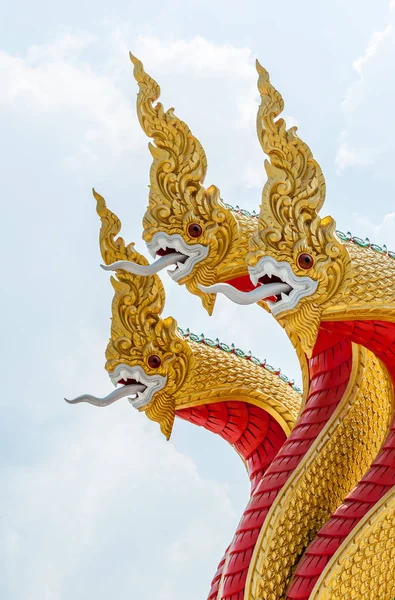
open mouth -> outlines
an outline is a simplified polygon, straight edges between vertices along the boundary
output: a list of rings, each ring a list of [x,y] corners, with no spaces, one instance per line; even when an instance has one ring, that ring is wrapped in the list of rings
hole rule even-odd
[[[151,400],[155,392],[163,388],[166,384],[167,378],[160,375],[146,375],[141,366],[135,366],[131,367],[124,364],[119,364],[116,368],[110,375],[111,380],[115,386],[120,385],[124,387],[128,400],[134,408],[141,408],[147,405]]]
[[[116,382],[120,385],[129,387],[130,396],[128,396],[128,400],[130,401],[139,399],[139,394],[143,394],[146,390],[147,386],[139,383],[137,380],[129,377],[125,379],[121,379]]]
[[[261,285],[265,285],[275,283],[287,283],[280,278],[274,275],[271,276],[267,274],[265,274],[258,279],[258,283]],[[278,294],[269,296],[263,299],[263,301],[275,303],[287,299],[293,288],[288,292],[282,292]]]
[[[187,244],[179,234],[174,234],[170,235],[162,232],[158,232],[147,245],[150,253],[154,258],[159,258],[158,262],[162,260],[164,265],[174,267],[167,271],[173,280],[177,281],[189,274],[197,263],[207,256],[208,252],[208,247],[198,244]],[[167,261],[163,260],[163,257],[169,257]]]
[[[317,288],[318,282],[306,276],[301,277],[294,274],[289,263],[285,262],[279,262],[271,257],[263,257],[255,267],[250,267],[249,270],[251,280],[254,285],[263,286],[268,286],[268,290],[270,284],[278,284],[276,285],[286,284],[289,288],[261,299],[266,301],[272,314],[276,315],[285,310],[289,310],[295,307],[301,298],[313,294]]]
[[[155,252],[155,257],[160,257],[173,255],[177,255],[175,263],[170,266],[174,267],[169,269],[166,271],[172,276],[175,272],[183,269],[186,261],[188,260],[188,256],[182,253],[178,252],[173,248],[165,247],[167,248],[160,248]]]
[[[315,292],[318,282],[306,276],[300,277],[294,274],[289,263],[285,262],[278,262],[270,257],[263,257],[255,267],[249,267],[250,281],[253,285],[253,289],[246,285],[243,278],[235,279],[236,286],[231,280],[227,283],[219,283],[209,286],[198,285],[199,289],[206,293],[222,293],[235,303],[242,305],[248,305],[262,301],[266,302],[272,314],[276,315],[283,311],[293,309],[302,297],[310,295]]]
[[[142,367],[138,366],[131,367],[120,363],[110,375],[111,380],[116,389],[103,398],[94,396],[90,394],[84,394],[71,400],[64,399],[71,404],[76,404],[84,402],[101,407],[107,406],[126,396],[134,408],[139,409],[147,405],[151,401],[154,394],[165,386],[167,381],[167,377],[159,375],[146,375]]]
[[[188,245],[179,234],[168,235],[159,231],[147,245],[152,256],[157,259],[152,264],[146,265],[138,264],[128,260],[120,260],[113,263],[100,266],[107,271],[113,271],[122,270],[137,275],[145,277],[153,275],[170,266],[175,268],[167,271],[173,280],[177,281],[189,274],[197,263],[207,256],[208,252],[208,247],[198,244],[194,244]]]

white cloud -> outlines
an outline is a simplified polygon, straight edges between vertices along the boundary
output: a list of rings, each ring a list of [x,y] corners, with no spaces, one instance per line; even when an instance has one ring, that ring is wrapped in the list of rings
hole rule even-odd
[[[97,160],[97,154],[105,149],[117,157],[130,148],[146,143],[137,123],[130,118],[133,111],[132,103],[125,96],[110,73],[96,71],[89,62],[83,58],[83,52],[98,40],[95,36],[87,35],[79,37],[66,34],[47,45],[35,46],[28,49],[25,57],[18,57],[0,51],[0,107],[10,108],[22,115],[31,114],[42,120],[44,130],[47,126],[63,131],[68,126],[68,133],[74,132],[74,146],[72,155],[66,157],[65,161],[69,166],[83,168],[87,163]]]
[[[255,67],[255,59],[250,49],[237,47],[229,44],[218,45],[198,36],[188,40],[162,39],[150,36],[138,36],[132,49],[138,57],[142,58],[147,71],[156,74],[161,83],[161,88],[165,106],[176,106],[176,115],[185,120],[199,138],[203,145],[209,158],[209,172],[214,174],[211,179],[226,195],[231,185],[248,189],[261,187],[264,179],[263,158],[256,135],[256,115],[258,107],[257,75]],[[125,51],[125,44],[120,43],[120,47]],[[260,195],[258,191],[257,204]]]
[[[227,75],[239,79],[249,79],[255,75],[255,71],[252,54],[250,48],[241,48],[228,44],[218,45],[198,36],[190,40],[176,40],[172,39],[164,40],[156,37],[146,36],[138,36],[135,42],[138,52],[145,62],[153,64],[163,72],[163,68],[171,67],[172,71],[181,72],[192,70],[195,76],[201,73],[207,76]]]
[[[186,424],[176,423],[175,440],[184,440],[182,452],[159,435],[158,426],[132,411],[125,401],[101,411],[91,407],[63,405],[62,397],[85,391],[105,395],[109,386],[102,367],[109,324],[111,290],[107,278],[98,268],[97,222],[89,187],[98,181],[110,207],[121,215],[127,240],[139,240],[146,197],[150,157],[135,114],[134,99],[137,90],[126,51],[130,48],[144,60],[147,71],[160,81],[165,106],[176,105],[176,114],[189,123],[206,148],[213,182],[225,190],[224,200],[243,205],[240,189],[259,188],[253,204],[258,206],[264,162],[255,134],[256,76],[251,50],[229,45],[217,45],[200,37],[189,40],[162,39],[149,36],[132,37],[120,30],[107,35],[63,34],[47,43],[29,48],[22,56],[0,52],[0,110],[6,126],[10,121],[8,143],[14,142],[4,177],[8,203],[4,232],[24,241],[20,244],[12,237],[2,239],[14,254],[3,275],[12,294],[3,314],[12,315],[6,322],[8,377],[2,396],[3,418],[7,421],[6,454],[9,465],[1,474],[0,563],[6,569],[0,578],[0,595],[10,600],[68,600],[140,597],[163,600],[200,599],[206,594],[220,558],[235,529],[249,489],[243,466],[226,443]],[[247,312],[219,298],[214,320],[207,317],[199,301],[164,277],[168,295],[165,313],[174,315],[181,325],[248,350],[297,377],[298,368],[293,351],[279,326],[257,307]],[[29,300],[21,291],[21,274],[14,266],[29,260],[23,283]],[[23,348],[23,378],[26,383],[17,395],[13,385],[21,379],[21,344]],[[117,205],[117,191],[124,200]],[[249,109],[244,104],[251,93]]]
[[[69,136],[73,137],[70,153],[64,152],[66,166],[74,170],[97,166],[98,157],[111,153],[112,160],[121,160],[128,151],[135,153],[147,147],[147,140],[140,128],[135,114],[134,97],[137,87],[132,79],[128,53],[129,48],[142,59],[147,70],[160,82],[165,106],[176,105],[176,114],[188,122],[199,136],[210,157],[209,166],[221,187],[236,184],[240,186],[261,188],[262,177],[251,176],[247,170],[263,172],[263,157],[256,139],[255,124],[258,99],[254,58],[250,49],[227,44],[217,45],[199,36],[189,39],[162,39],[158,37],[141,35],[132,39],[126,30],[119,28],[104,37],[87,33],[73,35],[66,33],[46,44],[30,47],[23,58],[0,52],[0,106],[11,106],[20,113],[32,112],[42,119],[43,126],[61,130],[67,127]],[[108,51],[100,69],[93,65],[96,54],[104,46]],[[211,140],[220,141],[219,153],[210,146]],[[199,132],[194,125],[194,121],[199,122]]]
[[[377,164],[377,171],[383,178],[392,177],[393,170],[389,168],[393,161],[394,149],[394,143],[395,115],[393,109],[395,101],[395,84],[391,75],[395,58],[395,28],[394,13],[390,10],[388,16],[388,23],[382,31],[377,31],[372,34],[364,54],[353,62],[353,68],[359,77],[349,86],[341,107],[344,119],[344,129],[340,137],[338,148],[335,161],[339,173],[352,166],[359,166],[370,167]]]
[[[383,219],[378,223],[376,223],[366,216],[359,214],[354,215],[356,222],[356,226],[369,238],[371,242],[376,243],[381,246],[385,244],[387,245],[388,250],[395,251],[395,241],[395,213],[390,213],[385,215]],[[356,230],[353,235],[359,235]]]
[[[6,567],[6,577],[3,583],[5,595],[9,600],[24,598],[31,600],[54,599],[108,598],[108,572],[112,572],[112,594],[120,598],[143,593],[141,575],[149,579],[145,583],[145,597],[153,597],[163,581],[172,589],[172,598],[199,598],[208,588],[210,576],[223,549],[223,535],[230,526],[234,526],[235,515],[230,503],[225,485],[199,478],[195,464],[160,437],[144,416],[138,417],[130,407],[118,405],[115,410],[107,412],[89,407],[66,407],[76,411],[74,426],[57,428],[52,452],[48,457],[32,466],[8,469],[2,477],[2,553]],[[189,579],[193,574],[197,564],[206,575],[191,591]],[[91,567],[97,572],[97,583],[89,577]],[[84,570],[89,573],[84,588]],[[210,536],[210,530],[217,532]]]
[[[345,141],[341,141],[338,147],[336,158],[336,164],[338,169],[338,173],[342,172],[346,168],[359,165],[367,167],[373,165],[375,162],[376,158],[380,156],[380,149],[373,147],[351,147],[346,139],[346,133],[342,133],[342,137]]]
[[[363,77],[363,73],[364,67],[376,54],[381,45],[385,42],[386,37],[392,34],[392,26],[388,25],[383,31],[379,32],[374,32],[370,39],[364,55],[357,59],[353,63],[353,68]]]

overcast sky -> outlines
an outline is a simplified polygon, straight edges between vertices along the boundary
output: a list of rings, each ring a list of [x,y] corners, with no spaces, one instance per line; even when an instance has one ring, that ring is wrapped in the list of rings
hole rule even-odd
[[[309,144],[327,176],[327,200],[323,211],[336,217],[338,228],[395,248],[395,81],[395,10],[387,0],[294,0],[271,2],[264,0],[200,0],[199,9],[184,1],[70,0],[63,2],[17,0],[3,4],[0,25],[0,145],[2,224],[1,364],[4,368],[1,400],[0,597],[9,600],[129,600],[204,600],[220,558],[235,529],[249,494],[246,474],[236,454],[220,439],[189,424],[177,421],[171,441],[166,443],[157,425],[132,409],[125,399],[105,409],[66,405],[61,398],[89,391],[102,396],[112,388],[104,369],[104,352],[109,333],[111,290],[108,275],[99,268],[98,219],[90,189],[94,185],[122,220],[124,237],[145,252],[141,237],[141,219],[146,206],[150,156],[135,114],[136,86],[128,56],[131,49],[160,84],[165,107],[173,106],[204,145],[209,165],[206,184],[217,184],[225,201],[249,209],[258,209],[264,177],[262,153],[254,132],[257,104],[255,57],[269,70],[273,82],[285,98],[287,123],[299,125],[299,135]],[[167,301],[165,314],[176,317],[180,325],[250,350],[301,383],[299,367],[292,347],[275,321],[257,307],[237,307],[221,297],[210,319],[196,298],[166,278]]]

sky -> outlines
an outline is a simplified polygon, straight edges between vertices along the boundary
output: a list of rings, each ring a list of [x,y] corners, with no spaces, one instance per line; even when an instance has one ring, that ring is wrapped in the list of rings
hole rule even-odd
[[[219,561],[234,532],[249,495],[247,475],[235,452],[222,440],[190,424],[176,421],[171,441],[166,443],[156,424],[134,411],[125,399],[101,411],[90,405],[68,406],[62,399],[86,392],[103,396],[112,389],[104,368],[104,353],[108,338],[112,291],[108,275],[99,268],[98,221],[91,192],[93,185],[123,222],[123,235],[143,252],[141,220],[147,203],[150,156],[135,113],[136,85],[127,53],[131,49],[161,86],[163,103],[187,122],[206,150],[209,167],[205,184],[217,184],[226,203],[257,211],[264,181],[263,156],[254,130],[258,99],[254,61],[258,58],[285,99],[285,118],[309,145],[323,169],[327,183],[327,198],[323,211],[336,219],[338,228],[395,249],[395,78],[395,2],[358,0],[288,0],[200,1],[198,6],[177,0],[140,2],[85,0],[63,2],[16,0],[3,5],[0,27],[0,80],[2,244],[1,345],[0,358],[3,369],[0,430],[0,597],[9,600],[81,600],[85,599],[200,600],[205,597]],[[164,314],[177,318],[179,325],[253,352],[300,383],[300,369],[293,349],[276,321],[257,307],[239,307],[220,297],[212,317],[207,316],[198,299],[164,276],[167,298]]]

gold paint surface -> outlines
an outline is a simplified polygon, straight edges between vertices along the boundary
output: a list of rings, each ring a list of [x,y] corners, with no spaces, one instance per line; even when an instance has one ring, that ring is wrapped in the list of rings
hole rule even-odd
[[[257,542],[250,566],[246,588],[245,600],[278,600],[283,599],[294,570],[304,550],[330,516],[343,501],[344,497],[355,487],[377,454],[386,436],[393,414],[393,399],[391,382],[385,368],[373,354],[354,344],[353,349],[353,369],[348,386],[338,407],[327,424],[277,497],[266,519]]]
[[[310,600],[393,600],[395,593],[395,488],[392,488],[370,511],[353,530],[333,557],[314,588],[310,596]]]
[[[141,61],[131,55],[131,59],[134,65],[134,76],[139,86],[139,92],[137,98],[137,114],[143,130],[153,141],[149,146],[153,161],[150,172],[149,204],[143,220],[144,233],[143,237],[146,242],[151,241],[155,233],[162,232],[171,235],[178,234],[192,247],[196,242],[210,248],[207,257],[195,266],[192,272],[179,280],[179,284],[184,284],[191,293],[198,295],[207,311],[211,314],[215,300],[215,294],[204,294],[197,288],[198,283],[208,286],[218,281],[218,269],[225,270],[230,269],[235,261],[241,271],[246,272],[245,262],[239,255],[240,244],[246,244],[251,234],[251,222],[225,207],[220,197],[219,189],[213,185],[207,188],[203,186],[207,168],[207,160],[203,147],[184,122],[175,116],[173,109],[165,110],[160,102],[154,103],[160,95],[160,85],[145,72]],[[197,240],[188,234],[188,225],[195,223],[202,227],[202,234]]]
[[[289,263],[295,275],[308,276],[318,283],[317,290],[278,318],[296,349],[302,365],[305,397],[309,388],[305,355],[311,356],[320,321],[354,319],[380,319],[393,321],[395,317],[395,260],[368,248],[361,248],[352,242],[342,242],[335,233],[335,220],[318,215],[325,201],[325,182],[321,169],[309,148],[279,116],[284,108],[283,98],[270,82],[268,74],[258,63],[258,87],[261,99],[257,122],[259,140],[270,161],[265,163],[268,178],[263,191],[259,220],[230,210],[223,204],[217,186],[203,187],[207,164],[204,149],[185,123],[157,102],[160,92],[158,84],[146,74],[140,61],[131,56],[139,88],[137,111],[142,128],[152,140],[149,203],[144,219],[144,238],[148,243],[156,233],[179,234],[189,244],[197,243],[188,235],[188,226],[193,222],[201,225],[204,234],[196,242],[210,247],[207,257],[179,282],[201,298],[206,310],[212,312],[216,296],[201,293],[197,284],[208,285],[246,274],[248,265],[254,266],[264,255]],[[299,557],[316,532],[368,468],[383,440],[392,414],[393,390],[385,369],[373,355],[355,346],[356,359],[352,382],[338,409],[276,500],[262,530],[249,571],[245,600],[281,600]],[[152,352],[160,356],[162,364],[158,372],[168,377],[168,383],[144,410],[149,418],[158,422],[166,437],[170,436],[176,409],[222,399],[243,399],[269,410],[288,434],[293,425],[302,399],[277,377],[254,364],[182,337],[173,318],[160,318],[164,304],[164,289],[156,276],[143,279],[117,271],[117,278],[112,280],[115,291],[112,325],[106,368],[110,371],[118,364],[141,365],[149,373],[147,358]],[[395,596],[395,502],[393,490],[371,510],[345,541],[318,581],[310,600],[351,600],[355,599],[390,600]],[[101,247],[105,262],[124,259],[146,265],[145,259],[115,235],[119,232],[120,222],[97,201],[102,222]],[[298,266],[298,255],[308,252],[314,259],[314,266],[307,273]]]
[[[119,269],[111,280],[115,293],[112,304],[111,336],[106,353],[106,369],[110,373],[120,364],[141,366],[147,375],[156,374],[168,377],[166,386],[155,394],[151,402],[143,409],[149,418],[158,422],[164,435],[168,438],[171,432],[176,410],[222,400],[242,400],[261,407],[274,417],[288,436],[294,424],[302,401],[301,395],[277,375],[250,361],[208,345],[197,343],[185,337],[178,331],[177,322],[171,317],[161,318],[166,296],[162,284],[157,274],[145,278]],[[146,259],[136,251],[133,244],[126,245],[122,237],[116,237],[122,227],[119,219],[108,209],[102,196],[94,192],[97,203],[97,211],[101,220],[100,247],[103,259],[107,265],[117,260],[130,260],[139,264],[147,264]],[[148,363],[148,356],[156,354],[161,360],[160,368],[152,369]]]

